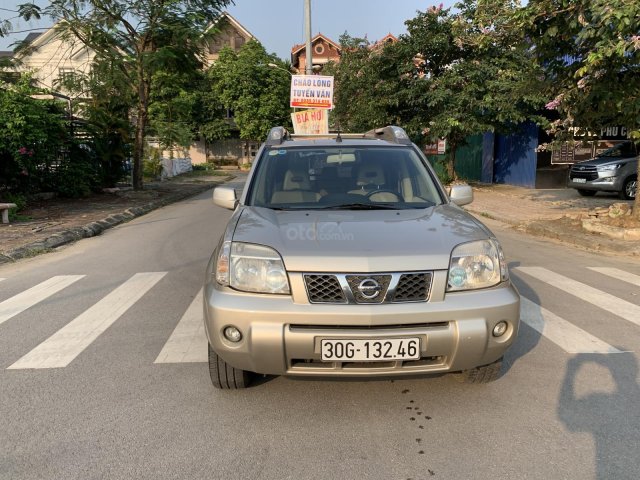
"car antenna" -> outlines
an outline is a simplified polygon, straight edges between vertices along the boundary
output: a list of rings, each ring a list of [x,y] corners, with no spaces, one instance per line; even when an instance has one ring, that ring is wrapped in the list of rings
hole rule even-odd
[[[340,134],[340,123],[337,123],[337,130],[336,143],[340,143],[342,142],[342,138]]]

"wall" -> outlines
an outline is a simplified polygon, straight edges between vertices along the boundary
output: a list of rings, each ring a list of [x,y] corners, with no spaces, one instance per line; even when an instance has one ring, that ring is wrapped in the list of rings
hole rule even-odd
[[[34,77],[38,82],[38,86],[61,92],[66,93],[59,83],[61,71],[73,71],[77,73],[88,74],[95,54],[83,46],[76,40],[70,40],[64,41],[57,37],[54,31],[49,30],[33,41],[37,45],[43,42],[39,47],[35,48],[31,54],[20,59],[22,64],[19,68],[22,72],[34,71]]]
[[[534,123],[528,122],[521,125],[515,133],[508,135],[496,135],[495,142],[495,156],[493,178],[493,183],[507,184],[535,188],[536,180],[537,154],[536,150],[538,146],[538,128]]]

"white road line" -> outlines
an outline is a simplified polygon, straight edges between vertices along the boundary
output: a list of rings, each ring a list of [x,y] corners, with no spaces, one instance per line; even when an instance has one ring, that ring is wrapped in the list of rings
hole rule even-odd
[[[154,363],[174,363],[207,362],[207,340],[204,328],[203,313],[203,290],[201,289],[196,296],[186,311],[170,337],[164,346]]]
[[[39,303],[84,277],[84,275],[72,275],[68,276],[56,276],[49,279],[0,303],[0,324],[19,314],[29,308]]]
[[[602,267],[588,267],[589,269],[597,272],[614,278],[622,281],[627,282],[640,287],[640,276],[618,269],[614,268]]]
[[[515,269],[549,284],[556,288],[564,291],[598,307],[640,326],[640,306],[631,303],[612,295],[582,283],[563,276],[541,267],[518,267]]]
[[[521,307],[520,312],[521,320],[565,351],[572,354],[583,353],[599,353],[603,354],[623,352],[576,326],[524,297],[521,297]]]
[[[60,368],[65,367],[81,353],[101,334],[109,327],[161,279],[165,276],[167,272],[152,272],[136,274],[105,297],[28,353],[8,368],[13,369]]]

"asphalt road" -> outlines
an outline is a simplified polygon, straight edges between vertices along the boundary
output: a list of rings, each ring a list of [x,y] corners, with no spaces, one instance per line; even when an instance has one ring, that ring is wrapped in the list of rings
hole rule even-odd
[[[463,385],[450,376],[368,381],[302,380],[278,377],[265,379],[246,391],[217,391],[211,386],[197,331],[188,328],[208,258],[231,212],[212,206],[209,193],[165,208],[51,254],[0,267],[0,479],[9,479],[474,479],[640,479],[640,395],[637,352],[640,341],[640,262],[625,258],[594,255],[511,232],[491,222],[511,261],[512,276],[525,300],[524,321],[516,345],[508,353],[508,368],[503,378],[489,385]],[[192,337],[183,357],[174,360],[160,353],[180,339],[173,332],[180,323]]]

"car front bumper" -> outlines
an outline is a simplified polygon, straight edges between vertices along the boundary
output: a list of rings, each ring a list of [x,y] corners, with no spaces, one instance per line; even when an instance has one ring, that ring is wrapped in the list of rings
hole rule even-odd
[[[587,180],[581,183],[579,178],[575,178],[570,175],[567,186],[573,188],[583,190],[603,191],[610,192],[618,192],[622,189],[623,179],[621,176],[616,176],[612,175],[612,172],[598,172],[598,178],[591,180]]]
[[[364,305],[311,304],[306,300],[301,274],[291,274],[292,296],[260,295],[238,292],[211,281],[205,285],[204,305],[205,327],[210,345],[219,356],[233,367],[263,374],[315,376],[379,376],[460,371],[491,363],[500,358],[516,338],[519,326],[519,295],[509,281],[490,289],[444,294],[447,272],[435,272],[430,302]],[[420,337],[421,359],[410,361],[362,362],[322,362],[320,348],[322,339],[374,339]],[[233,343],[224,338],[223,331],[227,326],[234,326],[241,331],[243,338],[239,343]],[[492,336],[493,327],[500,321],[507,321],[509,325],[507,332],[498,338]]]

